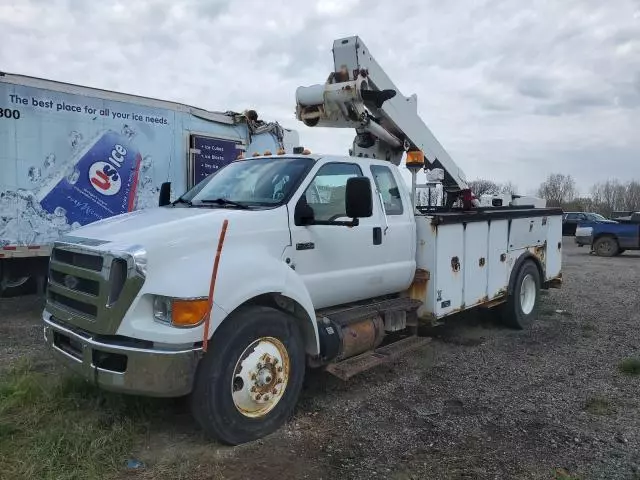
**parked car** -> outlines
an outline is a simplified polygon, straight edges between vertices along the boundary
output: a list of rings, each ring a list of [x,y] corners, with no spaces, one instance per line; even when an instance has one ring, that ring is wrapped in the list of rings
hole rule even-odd
[[[562,232],[563,236],[575,236],[576,232],[576,228],[580,223],[589,222],[616,223],[599,214],[592,212],[565,212],[563,219]]]
[[[640,250],[640,212],[636,212],[631,215],[606,222],[594,222],[582,223],[576,228],[575,240],[578,245],[590,245],[592,252],[599,256],[611,257],[619,255],[626,250]]]

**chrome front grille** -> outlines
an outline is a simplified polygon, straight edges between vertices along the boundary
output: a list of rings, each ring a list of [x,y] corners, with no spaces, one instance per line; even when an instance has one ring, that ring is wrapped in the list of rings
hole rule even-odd
[[[51,257],[54,261],[65,264],[74,266],[80,268],[98,272],[102,271],[103,265],[103,258],[101,255],[97,255],[75,252],[58,248],[53,248]]]
[[[115,334],[127,310],[142,286],[144,279],[137,273],[132,259],[92,250],[82,245],[56,243],[51,254],[49,268],[49,277],[47,293],[47,310],[58,320],[97,334]]]

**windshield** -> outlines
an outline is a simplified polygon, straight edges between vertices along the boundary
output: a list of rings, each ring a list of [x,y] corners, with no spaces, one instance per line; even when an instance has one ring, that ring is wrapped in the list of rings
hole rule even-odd
[[[314,162],[312,158],[293,158],[273,157],[242,160],[233,162],[210,175],[181,197],[182,201],[195,205],[215,203],[224,204],[220,199],[249,207],[254,206],[278,206],[287,201],[310,169]]]
[[[601,215],[596,213],[593,213],[589,215],[589,219],[592,220],[606,220],[606,218],[605,217]]]

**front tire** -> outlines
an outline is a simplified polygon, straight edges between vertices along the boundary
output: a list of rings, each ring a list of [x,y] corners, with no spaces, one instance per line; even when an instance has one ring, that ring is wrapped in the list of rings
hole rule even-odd
[[[305,351],[302,335],[294,318],[274,308],[254,306],[242,308],[231,315],[216,332],[210,344],[210,349],[200,361],[191,398],[192,414],[207,436],[230,445],[237,445],[261,438],[279,429],[293,413],[303,384],[305,369]]]
[[[516,277],[512,293],[508,298],[506,303],[502,307],[501,315],[504,324],[512,328],[520,330],[527,328],[532,324],[536,317],[539,305],[540,291],[540,274],[536,265],[530,260],[526,260],[520,267]]]
[[[598,256],[607,257],[612,257],[617,255],[619,251],[619,247],[618,243],[616,239],[610,236],[604,236],[597,239],[594,244],[593,248]]]

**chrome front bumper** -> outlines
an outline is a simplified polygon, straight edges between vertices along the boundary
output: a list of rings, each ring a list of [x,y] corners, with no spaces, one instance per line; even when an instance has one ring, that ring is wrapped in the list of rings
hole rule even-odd
[[[175,350],[163,350],[155,348],[143,348],[96,340],[93,335],[76,329],[72,330],[51,320],[46,312],[43,316],[45,341],[57,359],[76,373],[103,389],[123,393],[159,397],[179,397],[191,392],[196,368],[202,353],[202,348]]]

